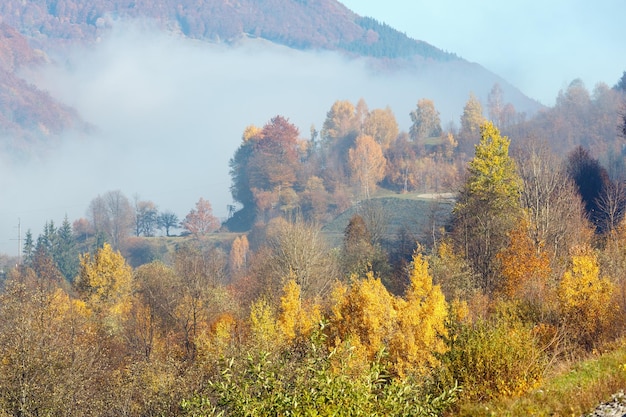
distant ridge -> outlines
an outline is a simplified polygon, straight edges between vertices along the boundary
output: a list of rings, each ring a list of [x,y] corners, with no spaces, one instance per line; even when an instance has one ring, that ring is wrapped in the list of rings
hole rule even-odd
[[[4,17],[4,21],[36,42],[51,43],[74,40],[93,40],[108,27],[112,19],[123,17],[156,19],[166,28],[179,31],[190,38],[229,42],[235,41],[245,35],[262,38],[297,49],[316,49],[343,50],[353,54],[383,58],[403,58],[418,55],[422,57],[438,60],[458,59],[455,55],[444,52],[425,42],[412,39],[391,27],[372,18],[359,16],[336,0],[241,0],[237,1],[217,0],[207,0],[200,2],[187,0],[47,0],[3,0],[0,5],[0,15]]]

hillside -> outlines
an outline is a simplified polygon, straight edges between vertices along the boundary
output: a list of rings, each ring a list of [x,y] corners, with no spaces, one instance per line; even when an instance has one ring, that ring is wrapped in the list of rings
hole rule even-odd
[[[112,20],[120,18],[146,18],[158,20],[166,29],[179,31],[189,38],[217,41],[233,42],[245,35],[262,38],[280,44],[299,49],[319,49],[342,50],[360,55],[392,58],[416,56],[438,60],[458,59],[453,55],[442,51],[424,42],[411,39],[393,29],[370,18],[360,17],[335,0],[308,1],[304,0],[236,1],[210,0],[201,2],[164,0],[150,1],[104,0],[86,2],[78,0],[63,0],[53,1],[37,0],[26,2],[15,0],[6,0],[0,6],[0,13],[5,21],[36,42],[46,44],[61,42],[67,40],[93,40],[109,27]]]
[[[40,139],[53,137],[70,128],[84,125],[76,111],[60,103],[47,93],[26,82],[16,74],[22,68],[43,63],[46,59],[43,53],[32,48],[25,37],[3,22],[0,26],[0,138],[7,138],[1,141],[0,149],[16,154],[29,153],[36,147]]]

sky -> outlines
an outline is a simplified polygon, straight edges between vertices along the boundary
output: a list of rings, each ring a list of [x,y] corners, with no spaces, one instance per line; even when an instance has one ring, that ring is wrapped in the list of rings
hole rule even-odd
[[[478,63],[506,79],[529,96],[548,106],[553,105],[558,92],[579,77],[591,92],[598,81],[613,86],[626,70],[626,0],[510,0],[411,0],[343,0],[343,4],[359,15],[373,17],[416,39],[425,41],[443,50],[454,53],[469,61]]]

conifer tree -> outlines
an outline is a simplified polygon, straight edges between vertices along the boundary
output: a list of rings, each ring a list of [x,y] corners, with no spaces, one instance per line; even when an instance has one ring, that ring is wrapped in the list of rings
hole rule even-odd
[[[522,182],[516,171],[515,161],[509,156],[509,139],[500,135],[499,131],[490,121],[481,126],[481,139],[475,150],[475,155],[468,167],[468,176],[453,211],[454,221],[454,236],[458,249],[463,253],[480,277],[479,287],[486,293],[490,293],[496,288],[497,264],[495,256],[508,242],[508,234],[521,217],[520,197]]]

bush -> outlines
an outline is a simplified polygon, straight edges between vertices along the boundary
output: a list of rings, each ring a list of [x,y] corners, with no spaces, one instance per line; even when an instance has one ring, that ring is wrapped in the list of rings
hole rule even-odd
[[[484,401],[500,396],[509,396],[518,395],[535,387],[540,381],[547,362],[530,329],[517,321],[499,319],[494,321],[480,320],[472,324],[457,324],[450,332],[448,342],[450,349],[442,358],[443,368],[441,378],[445,385],[449,385],[451,381],[457,381],[461,387],[463,400]]]
[[[312,336],[311,343],[300,352],[284,352],[278,355],[256,352],[240,358],[224,361],[218,377],[210,381],[207,395],[200,395],[181,403],[185,415],[194,417],[207,416],[328,416],[434,416],[441,415],[454,401],[458,391],[456,387],[434,394],[427,393],[423,387],[411,381],[391,378],[381,359],[385,355],[379,355],[363,373],[356,375],[349,367],[352,348],[334,349],[329,353],[323,346],[322,337],[317,334]]]

